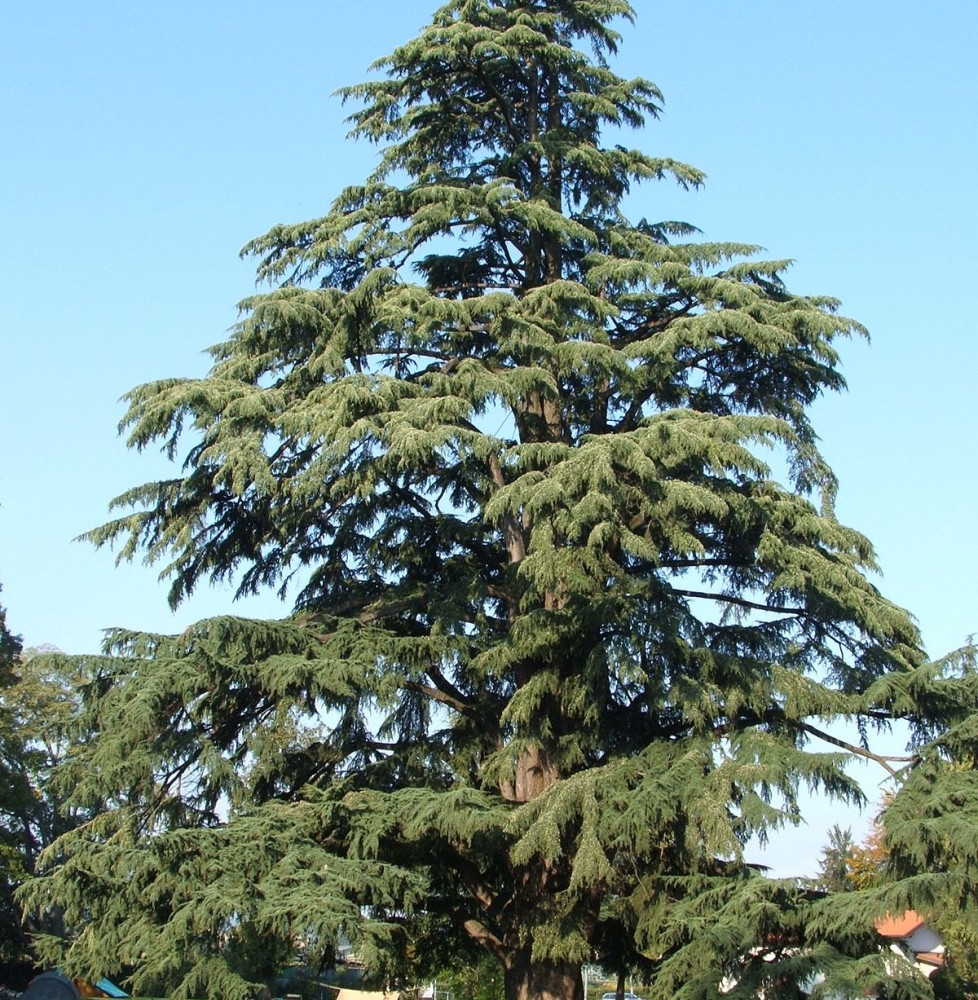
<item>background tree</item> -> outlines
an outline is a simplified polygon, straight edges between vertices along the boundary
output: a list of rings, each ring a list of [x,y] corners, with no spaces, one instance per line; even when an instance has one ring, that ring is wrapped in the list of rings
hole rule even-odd
[[[504,1000],[502,968],[491,954],[484,952],[468,961],[456,962],[454,967],[446,969],[437,976],[436,986],[439,991],[443,990],[450,994],[453,1000]]]
[[[823,849],[816,881],[817,888],[827,892],[835,892],[850,891],[853,887],[851,876],[852,853],[854,846],[850,828],[842,829],[836,823],[829,831],[829,842]]]
[[[931,675],[960,678],[964,704],[939,703],[930,705],[931,713],[944,720],[943,726],[930,734],[932,738],[918,750],[912,765],[903,772],[895,792],[884,801],[884,809],[860,852],[854,853],[854,871],[865,873],[863,885],[876,886],[881,895],[907,882],[914,886],[914,900],[908,902],[942,935],[946,949],[946,967],[934,977],[935,994],[944,997],[974,996],[978,982],[978,896],[976,878],[978,874],[978,806],[978,715],[969,699],[973,696],[978,649],[972,643],[932,664]]]
[[[851,888],[860,889],[872,888],[882,883],[885,877],[888,853],[885,844],[885,833],[882,824],[878,819],[872,825],[871,829],[860,843],[851,845],[848,862],[848,879]]]
[[[852,831],[834,826],[829,831],[829,841],[823,849],[815,885],[826,892],[852,892],[857,889],[870,889],[885,883],[888,854],[885,842],[885,833],[881,820],[876,818],[866,836],[857,844],[852,838]],[[893,799],[891,794],[884,799],[883,809]]]
[[[9,631],[6,622],[6,610],[0,605],[0,967],[5,969],[4,980],[13,985],[21,985],[18,981],[30,966],[29,943],[22,924],[22,915],[13,895],[16,887],[22,883],[28,871],[14,818],[22,814],[30,799],[29,788],[24,777],[24,747],[22,735],[10,705],[10,689],[15,684],[22,645],[21,639]]]
[[[33,905],[60,904],[81,932],[68,944],[47,938],[43,954],[89,975],[125,967],[135,987],[168,980],[188,995],[246,996],[249,934],[328,954],[343,932],[382,979],[411,977],[433,951],[467,941],[492,953],[502,966],[507,1000],[580,998],[580,963],[613,948],[620,967],[640,967],[659,995],[713,995],[724,977],[735,995],[789,996],[819,968],[852,994],[878,989],[893,973],[871,957],[872,924],[842,921],[794,884],[762,879],[744,856],[745,844],[798,819],[801,785],[850,801],[862,795],[843,768],[847,754],[884,758],[826,734],[823,720],[857,718],[866,735],[900,715],[923,742],[940,707],[975,705],[971,681],[929,671],[912,622],[866,579],[876,569],[870,542],[834,517],[835,479],[819,452],[806,409],[823,391],[842,389],[834,342],[862,328],[837,314],[834,300],[790,294],[779,261],[756,261],[751,245],[698,242],[689,224],[627,219],[624,199],[639,180],[702,181],[698,169],[602,140],[602,128],[639,127],[659,112],[660,94],[647,80],[622,80],[606,64],[619,39],[611,24],[633,14],[625,0],[456,0],[441,7],[424,33],[378,64],[386,77],[351,89],[353,135],[382,145],[380,166],[364,183],[343,191],[323,218],[276,228],[247,247],[272,290],[244,301],[244,317],[204,380],[167,379],[129,394],[130,444],[186,454],[182,475],[131,490],[116,502],[133,510],[90,535],[97,544],[121,542],[121,556],[162,560],[175,603],[204,581],[236,578],[241,592],[297,585],[296,613],[281,623],[215,618],[172,637],[117,630],[109,640],[115,660],[96,661],[83,725],[98,737],[79,747],[69,767],[79,805],[111,800],[117,807],[59,841],[47,874],[30,888]]]
[[[92,815],[92,809],[70,805],[66,790],[54,775],[73,745],[85,739],[77,729],[81,700],[79,689],[87,680],[80,661],[46,648],[22,650],[20,640],[8,634],[0,616],[0,629],[6,637],[7,660],[6,683],[0,691],[0,741],[3,770],[0,797],[0,853],[2,857],[2,893],[5,937],[4,962],[10,984],[24,986],[33,973],[35,963],[31,937],[37,933],[64,935],[60,907],[55,906],[32,918],[24,914],[15,893],[36,871],[39,854]]]
[[[850,829],[842,830],[837,824],[830,829],[828,843],[822,852],[819,871],[814,883],[819,889],[829,892],[846,892],[878,886],[885,881],[887,862],[887,849],[884,842],[885,833],[881,817],[875,818],[869,830],[861,842],[857,843],[853,840]],[[883,811],[892,799],[892,793],[884,797]]]
[[[942,937],[945,948],[943,967],[930,978],[936,997],[959,998],[974,995],[978,981],[975,861],[976,842],[972,826],[977,818],[970,803],[977,790],[974,696],[976,649],[970,644],[912,675],[911,685],[894,690],[894,698],[905,705],[943,696],[953,689],[962,696],[961,704],[931,703],[926,709],[933,719],[942,719],[904,767],[893,773],[893,787],[884,794],[879,812],[861,843],[853,843],[849,832],[835,827],[823,855],[819,889],[848,893],[834,919],[862,920],[900,914],[912,907]],[[960,680],[944,692],[931,686],[927,677]]]

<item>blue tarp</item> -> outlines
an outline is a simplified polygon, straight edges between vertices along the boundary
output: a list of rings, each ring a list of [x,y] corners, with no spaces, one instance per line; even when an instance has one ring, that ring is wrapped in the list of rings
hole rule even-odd
[[[106,978],[102,978],[95,984],[96,988],[111,997],[116,998],[126,998],[130,996],[126,992]]]

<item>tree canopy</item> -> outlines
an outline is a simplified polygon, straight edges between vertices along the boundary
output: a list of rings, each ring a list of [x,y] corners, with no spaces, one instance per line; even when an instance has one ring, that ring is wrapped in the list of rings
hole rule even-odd
[[[750,244],[705,242],[690,224],[626,216],[626,198],[643,181],[703,182],[698,169],[615,141],[658,116],[663,98],[652,83],[615,74],[616,26],[634,14],[625,0],[452,0],[418,36],[375,65],[382,76],[342,92],[354,105],[351,136],[381,146],[380,166],[315,220],[276,227],[247,246],[268,289],[242,302],[242,318],[203,379],[164,379],[132,390],[124,423],[134,448],[158,445],[185,464],[174,478],[137,487],[115,501],[124,513],[89,537],[161,565],[175,603],[207,581],[234,579],[243,594],[269,586],[296,592],[295,611],[284,620],[207,619],[176,637],[115,630],[105,657],[92,659],[84,728],[95,735],[70,762],[77,803],[112,801],[114,808],[60,841],[31,901],[62,905],[77,935],[43,942],[47,954],[84,973],[126,972],[137,989],[160,982],[187,995],[244,996],[282,954],[248,947],[258,939],[328,957],[343,933],[380,978],[404,981],[462,945],[483,947],[502,964],[507,1000],[578,1000],[581,963],[595,958],[646,977],[658,996],[754,995],[786,996],[819,973],[850,993],[917,988],[872,954],[872,918],[854,923],[796,884],[761,878],[744,848],[800,818],[800,788],[851,801],[862,796],[844,764],[895,718],[906,719],[921,746],[975,705],[972,675],[927,665],[912,619],[877,591],[872,544],[834,516],[835,478],[819,451],[807,409],[823,392],[843,389],[836,342],[863,331],[830,298],[795,295],[784,284],[785,261],[764,261]],[[851,745],[825,731],[835,719],[856,720],[865,740]]]

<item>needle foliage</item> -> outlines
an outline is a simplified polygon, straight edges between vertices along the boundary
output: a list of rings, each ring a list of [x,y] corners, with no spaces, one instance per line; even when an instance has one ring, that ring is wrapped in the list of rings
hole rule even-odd
[[[6,610],[0,605],[0,927],[0,963],[14,975],[29,962],[29,943],[22,927],[21,914],[13,898],[14,890],[25,878],[29,869],[22,833],[23,825],[20,820],[29,807],[30,791],[25,772],[26,743],[19,729],[10,694],[18,679],[17,670],[22,649],[21,637],[10,633],[6,623]]]
[[[380,166],[361,183],[343,190],[323,217],[275,228],[246,247],[269,289],[251,297],[205,379],[166,379],[133,389],[124,423],[133,448],[160,446],[184,465],[174,478],[137,487],[115,501],[122,514],[89,537],[161,565],[175,603],[207,581],[235,579],[241,592],[293,588],[295,612],[282,621],[211,618],[177,636],[115,631],[88,691],[86,725],[97,734],[75,757],[75,794],[117,806],[62,841],[32,899],[63,904],[77,936],[46,947],[81,972],[125,971],[136,989],[159,983],[187,995],[244,996],[290,948],[327,958],[343,934],[380,979],[405,982],[464,946],[486,948],[502,964],[507,1000],[579,1000],[581,962],[599,960],[649,980],[657,997],[788,995],[820,970],[851,993],[916,988],[873,956],[872,919],[847,925],[796,885],[760,877],[744,846],[800,819],[800,789],[852,801],[862,794],[843,766],[860,748],[820,740],[832,720],[857,720],[867,740],[893,717],[907,718],[925,741],[934,709],[966,704],[953,679],[927,670],[912,620],[876,590],[871,542],[834,516],[835,479],[819,451],[807,409],[821,394],[842,389],[836,344],[863,331],[829,299],[792,294],[783,279],[786,262],[761,259],[755,246],[702,241],[692,225],[627,217],[625,204],[654,206],[644,182],[702,183],[698,169],[617,142],[657,117],[663,99],[652,82],[620,78],[609,64],[633,9],[623,0],[451,0],[418,36],[375,65],[380,76],[350,89],[352,138],[378,144]]]

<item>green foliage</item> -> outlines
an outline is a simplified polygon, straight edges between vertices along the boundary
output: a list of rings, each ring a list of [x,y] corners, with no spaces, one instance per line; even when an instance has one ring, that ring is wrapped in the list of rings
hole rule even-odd
[[[463,963],[459,968],[443,970],[435,981],[438,990],[450,992],[453,1000],[503,1000],[503,971],[498,961],[489,954],[483,953],[480,957],[472,961]]]
[[[863,330],[837,313],[834,299],[793,295],[783,282],[784,261],[760,261],[751,245],[701,242],[689,224],[626,219],[621,200],[637,183],[669,177],[688,187],[703,181],[696,168],[602,141],[602,130],[653,120],[662,98],[649,81],[620,79],[607,64],[619,41],[611,24],[633,14],[625,0],[453,0],[420,35],[377,65],[386,75],[350,90],[352,135],[381,145],[379,168],[314,221],[278,226],[245,248],[272,289],[244,300],[243,317],[204,380],[168,379],[133,389],[124,423],[132,446],[184,456],[183,473],[118,497],[122,515],[89,536],[162,565],[175,603],[206,581],[236,579],[240,591],[298,587],[295,613],[280,623],[214,618],[175,636],[113,632],[105,658],[90,659],[82,743],[62,773],[79,808],[116,807],[58,842],[29,894],[34,906],[62,905],[76,933],[65,944],[47,938],[43,954],[82,972],[125,969],[135,990],[166,981],[181,995],[248,997],[266,969],[248,958],[256,937],[328,956],[344,934],[378,976],[394,983],[415,977],[430,954],[479,945],[503,966],[506,997],[579,997],[581,962],[597,957],[640,970],[659,996],[713,997],[725,977],[734,996],[787,996],[820,969],[847,996],[881,988],[910,997],[918,987],[873,954],[872,914],[854,925],[800,887],[760,878],[745,856],[745,844],[800,819],[798,792],[806,787],[846,801],[862,797],[843,765],[861,747],[818,742],[833,719],[856,719],[866,737],[904,718],[923,747],[913,782],[938,765],[947,720],[961,726],[976,703],[974,670],[953,678],[925,664],[914,624],[867,579],[876,567],[870,541],[835,518],[833,480],[806,411],[823,392],[842,389],[835,342]]]
[[[829,831],[829,842],[823,849],[816,884],[822,891],[833,892],[850,891],[853,887],[851,880],[851,862],[854,845],[850,828],[844,830],[836,824]]]
[[[850,829],[842,830],[836,825],[829,832],[829,843],[823,849],[819,873],[815,881],[818,888],[828,892],[846,892],[878,886],[886,879],[887,851],[884,842],[885,831],[879,821],[875,821],[870,831],[859,844],[853,842]],[[887,796],[884,800],[887,804],[892,796]]]
[[[21,639],[9,631],[6,622],[6,610],[0,605],[0,964],[11,971],[28,964],[29,958],[29,945],[22,927],[21,913],[13,898],[14,889],[23,882],[29,870],[23,844],[17,829],[17,817],[23,813],[29,802],[29,790],[24,774],[25,746],[11,703],[10,690],[17,678],[16,671],[22,648]]]
[[[54,652],[34,649],[22,650],[20,641],[8,634],[0,613],[0,632],[7,641],[6,682],[0,690],[0,885],[5,932],[0,942],[8,980],[25,986],[35,965],[32,937],[40,933],[64,936],[59,905],[34,918],[24,915],[16,897],[16,891],[36,873],[41,852],[92,815],[92,810],[68,804],[66,790],[55,777],[55,771],[66,759],[70,746],[86,738],[75,728],[81,705],[78,690],[86,678],[78,662]]]
[[[978,821],[974,798],[978,789],[978,716],[969,700],[975,695],[978,648],[970,644],[927,667],[922,678],[906,685],[907,697],[928,698],[957,692],[956,700],[930,705],[930,710],[944,725],[931,731],[902,778],[896,793],[886,802],[875,837],[866,844],[877,849],[874,883],[885,890],[891,882],[898,886],[909,881],[916,887],[916,908],[944,938],[947,963],[934,987],[937,996],[974,996],[978,979],[976,952],[978,941],[978,841],[974,824]],[[934,678],[949,679],[954,686],[942,690],[931,685]]]
[[[847,919],[865,925],[865,921],[914,909],[941,935],[946,948],[945,965],[932,979],[935,996],[948,998],[974,995],[978,972],[974,958],[978,932],[975,871],[974,797],[978,748],[974,698],[976,690],[976,648],[971,644],[937,661],[905,673],[881,678],[877,685],[878,696],[902,714],[912,706],[928,721],[919,731],[917,751],[902,770],[894,773],[893,789],[884,795],[880,812],[862,843],[854,844],[849,833],[835,828],[823,856],[821,889],[849,894],[844,901],[837,900],[837,919]]]
[[[0,668],[3,672],[0,677],[5,685],[9,682],[14,667],[22,649],[22,642],[20,637],[14,635],[8,630],[6,622],[6,610],[0,605]]]
[[[945,965],[934,974],[932,980],[936,1000],[961,1000],[978,996],[978,932],[973,921],[957,918],[953,914],[942,913],[933,915],[933,924],[940,932],[945,948]]]

